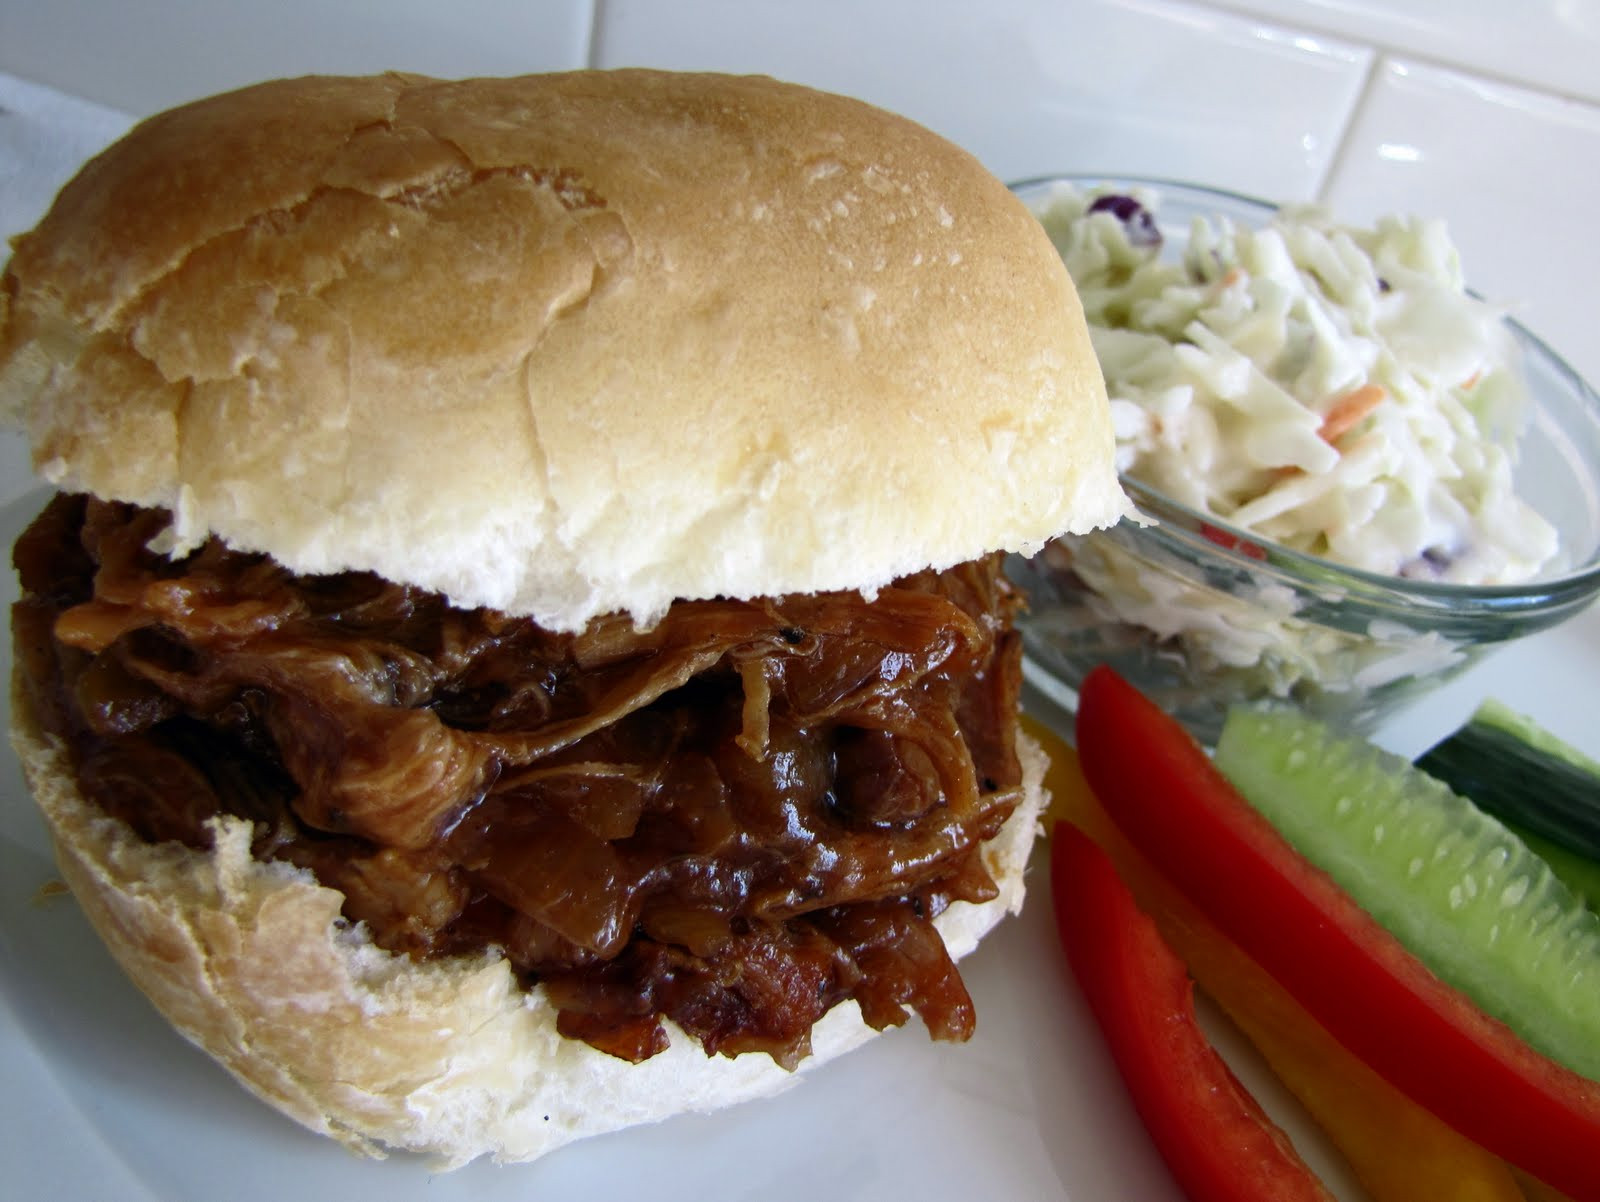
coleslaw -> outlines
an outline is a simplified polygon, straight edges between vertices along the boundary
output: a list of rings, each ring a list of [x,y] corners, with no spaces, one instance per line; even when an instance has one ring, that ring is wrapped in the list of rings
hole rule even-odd
[[[1159,192],[1139,187],[1089,188],[1059,181],[1036,210],[1076,282],[1111,399],[1120,471],[1182,504],[1275,543],[1373,573],[1472,584],[1510,584],[1533,577],[1558,554],[1556,532],[1513,489],[1514,448],[1527,403],[1516,351],[1499,311],[1466,291],[1457,249],[1439,220],[1386,216],[1367,229],[1338,223],[1315,206],[1284,207],[1260,227],[1246,227],[1223,215],[1194,217],[1176,255],[1159,229]]]

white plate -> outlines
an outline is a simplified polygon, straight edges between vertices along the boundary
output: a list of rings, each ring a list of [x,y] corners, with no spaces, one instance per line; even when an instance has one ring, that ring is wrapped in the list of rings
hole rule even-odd
[[[180,1039],[122,976],[56,880],[43,831],[8,749],[0,766],[0,1158],[11,1202],[78,1200],[193,1202],[382,1198],[386,1201],[618,1198],[643,1190],[655,1202],[750,1199],[762,1202],[915,1198],[928,1202],[1057,1198],[1080,1202],[1181,1202],[1140,1128],[1055,947],[1040,859],[1034,863],[1035,891],[1022,918],[1006,922],[962,967],[979,1012],[978,1034],[966,1046],[933,1044],[916,1024],[884,1036],[779,1096],[710,1116],[690,1116],[573,1145],[529,1166],[478,1164],[441,1176],[414,1158],[364,1161],[294,1125],[244,1092],[209,1059]],[[1600,619],[1593,612],[1486,664],[1390,732],[1387,741],[1413,751],[1457,721],[1475,698],[1490,690],[1556,726],[1571,728],[1574,706],[1592,715],[1600,678]],[[1261,1091],[1343,1199],[1363,1197],[1296,1111],[1272,1087],[1231,1032],[1212,1021],[1217,1037],[1244,1078]],[[8,546],[39,505],[37,494],[0,509],[0,545]],[[17,589],[7,573],[8,602]]]

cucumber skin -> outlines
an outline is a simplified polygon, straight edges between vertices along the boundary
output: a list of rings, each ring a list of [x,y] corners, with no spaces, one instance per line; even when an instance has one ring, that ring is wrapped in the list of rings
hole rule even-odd
[[[1551,761],[1562,764],[1588,776],[1595,787],[1600,788],[1600,762],[1588,756],[1537,724],[1534,720],[1514,710],[1498,700],[1491,698],[1481,702],[1468,724],[1479,725],[1503,732],[1518,739],[1532,750]]]
[[[1600,765],[1521,715],[1493,699],[1483,702],[1464,725],[1419,757],[1416,765],[1509,824],[1520,825],[1590,860],[1600,860]]]
[[[1504,825],[1405,760],[1359,739],[1339,735],[1315,720],[1286,709],[1237,709],[1228,715],[1214,761],[1245,798],[1268,818],[1299,852],[1329,875],[1429,968],[1542,1053],[1590,1079],[1600,1080],[1600,920]]]

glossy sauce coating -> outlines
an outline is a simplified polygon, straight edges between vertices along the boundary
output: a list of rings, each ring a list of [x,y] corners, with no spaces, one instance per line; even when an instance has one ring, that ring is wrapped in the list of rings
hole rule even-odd
[[[984,901],[996,892],[975,848],[998,831],[1020,797],[1014,740],[1020,651],[1009,620],[1016,603],[996,557],[899,581],[869,602],[855,593],[678,603],[648,632],[623,617],[602,618],[572,636],[488,610],[457,610],[437,595],[358,573],[306,578],[215,541],[177,562],[146,549],[168,520],[165,513],[62,495],[49,505],[14,548],[24,593],[13,619],[21,682],[46,729],[68,740],[84,793],[148,838],[207,847],[209,818],[231,812],[255,822],[257,856],[299,864],[345,894],[344,914],[388,950],[426,957],[501,947],[526,983],[541,983],[558,1007],[562,1032],[634,1061],[662,1050],[669,1017],[714,1053],[762,1051],[791,1066],[808,1051],[811,1025],[834,1005],[853,997],[872,1026],[897,1025],[915,1011],[936,1038],[965,1038],[973,1028],[972,1002],[931,920],[953,900]]]

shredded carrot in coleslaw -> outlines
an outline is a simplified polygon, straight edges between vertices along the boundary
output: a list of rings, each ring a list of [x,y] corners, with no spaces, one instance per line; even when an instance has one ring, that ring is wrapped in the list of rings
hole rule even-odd
[[[1094,206],[1107,192],[1059,184],[1037,209],[1077,285],[1110,394],[1121,472],[1203,515],[1275,542],[1369,571],[1481,584],[1525,581],[1557,554],[1556,533],[1515,491],[1512,465],[1527,396],[1513,341],[1500,312],[1466,291],[1456,249],[1441,222],[1390,216],[1367,228],[1340,225],[1315,207],[1283,208],[1249,228],[1226,216],[1195,216],[1186,230],[1163,228],[1161,242],[1129,239],[1125,204]],[[1119,193],[1130,197],[1159,218],[1160,195],[1132,188]]]

